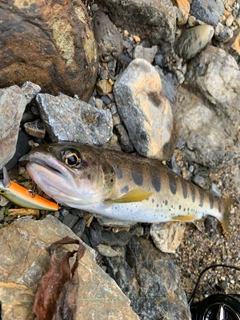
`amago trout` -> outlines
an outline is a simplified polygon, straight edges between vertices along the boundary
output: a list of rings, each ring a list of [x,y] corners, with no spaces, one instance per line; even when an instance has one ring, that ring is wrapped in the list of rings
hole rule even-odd
[[[216,198],[176,174],[156,160],[152,160],[115,151],[83,145],[76,143],[54,143],[38,147],[30,152],[27,167],[29,173],[31,177],[43,191],[59,203],[78,208],[97,214],[120,220],[154,223],[172,221],[193,221],[208,215],[216,217],[221,223],[225,231],[228,229],[228,216],[233,200]]]

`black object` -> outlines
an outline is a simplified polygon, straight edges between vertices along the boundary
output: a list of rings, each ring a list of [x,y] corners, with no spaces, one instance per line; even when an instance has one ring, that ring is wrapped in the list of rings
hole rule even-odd
[[[240,294],[228,294],[230,295],[222,294],[218,294],[212,295],[201,301],[197,303],[192,303],[195,295],[201,278],[204,273],[211,268],[220,267],[232,268],[240,271],[240,268],[233,266],[218,264],[220,265],[213,265],[206,268],[201,272],[198,278],[193,294],[189,300],[189,304],[193,320],[240,320]]]

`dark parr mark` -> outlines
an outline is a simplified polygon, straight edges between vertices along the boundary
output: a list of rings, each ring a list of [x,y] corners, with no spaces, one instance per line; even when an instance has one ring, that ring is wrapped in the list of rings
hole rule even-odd
[[[176,194],[177,188],[177,184],[176,177],[172,174],[168,173],[169,186],[172,193],[172,194]]]
[[[120,167],[115,167],[115,170],[116,176],[119,180],[120,179],[123,177],[122,170]]]
[[[192,183],[190,186],[191,192],[192,201],[195,202],[195,187]]]
[[[213,196],[209,195],[210,209],[213,209],[214,204],[214,200]]]
[[[199,189],[197,190],[199,190],[200,202],[200,206],[203,207],[204,195],[204,194],[203,190]]]
[[[182,190],[184,199],[188,198],[187,197],[187,192],[188,194],[187,189],[187,182],[184,181],[184,179],[180,179],[181,183]]]
[[[168,200],[165,200],[165,205],[168,205]]]
[[[157,192],[159,192],[161,188],[160,172],[152,167],[150,169],[151,181],[152,185]]]
[[[129,191],[129,187],[127,184],[125,187],[121,188],[120,192],[123,193],[127,193]]]
[[[131,172],[133,180],[133,181],[137,184],[135,185],[142,186],[143,180],[143,176],[142,171],[140,166],[136,166],[134,169],[134,166]]]

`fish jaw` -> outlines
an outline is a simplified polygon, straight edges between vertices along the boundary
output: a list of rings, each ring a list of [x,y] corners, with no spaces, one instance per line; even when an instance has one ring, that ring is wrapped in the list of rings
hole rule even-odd
[[[57,202],[72,207],[76,207],[76,204],[86,205],[100,201],[101,197],[101,190],[94,190],[89,182],[85,179],[81,179],[81,170],[77,169],[75,170],[67,167],[55,157],[51,156],[50,153],[46,153],[35,151],[34,150],[29,154],[28,161],[26,168],[30,176],[43,191]]]

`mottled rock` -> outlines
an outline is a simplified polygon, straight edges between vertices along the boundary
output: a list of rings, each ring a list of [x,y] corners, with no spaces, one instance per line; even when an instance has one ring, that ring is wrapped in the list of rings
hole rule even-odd
[[[133,57],[136,58],[141,58],[146,60],[150,63],[152,63],[154,59],[155,55],[156,54],[158,50],[157,46],[154,46],[150,48],[147,48],[140,45],[137,45],[134,50]]]
[[[156,247],[163,252],[170,253],[175,253],[178,247],[182,241],[185,229],[186,229],[186,223],[176,222],[171,222],[169,223],[160,223],[152,224],[150,228],[150,234]]]
[[[161,49],[169,53],[169,49],[171,49],[175,39],[176,23],[176,16],[174,8],[170,0],[154,1],[149,2],[148,0],[128,0],[124,1],[118,0],[97,0],[98,5],[106,12],[108,13],[110,18],[116,26],[127,30],[133,34],[139,35],[142,40],[145,40],[154,45],[162,45]]]
[[[27,102],[28,105],[36,95],[41,91],[41,87],[38,85],[29,81],[27,81],[21,86],[21,90],[22,89]]]
[[[205,47],[212,38],[214,34],[214,29],[212,26],[206,25],[201,25],[191,28],[190,28],[184,31],[177,41],[175,46],[176,52],[179,56],[186,60],[193,58],[193,57]]]
[[[173,111],[179,130],[179,135],[186,143],[184,151],[189,161],[193,161],[208,166],[215,166],[222,160],[226,150],[232,143],[229,137],[235,133],[227,133],[224,128],[226,127],[230,130],[231,126],[227,117],[219,116],[214,109],[201,98],[199,97],[189,88],[178,87],[176,90],[176,101],[173,105]]]
[[[124,128],[122,124],[119,124],[115,126],[116,133],[118,137],[118,140],[122,150],[126,152],[133,152],[134,150],[134,148],[132,142],[130,140],[125,128]]]
[[[237,53],[238,56],[240,56],[240,30],[235,38],[233,43],[231,47],[233,51]]]
[[[109,80],[103,79],[105,80],[101,80],[97,83],[96,88],[97,91],[99,95],[106,95],[111,92],[112,92],[112,85],[107,81]]]
[[[172,103],[174,103],[176,98],[175,95],[174,82],[174,78],[172,74],[170,73],[168,73],[164,74],[162,70],[162,69],[157,66],[155,66],[155,68],[159,74],[161,79],[162,87],[162,92],[165,97]]]
[[[219,0],[194,0],[191,5],[191,9],[190,12],[195,18],[204,22],[211,25],[215,26],[218,24],[219,20],[223,14],[225,9],[224,6],[223,1]]]
[[[224,42],[224,43],[229,41],[233,36],[233,30],[230,28],[220,23],[218,23],[217,27],[215,29],[215,38],[219,41]]]
[[[152,65],[143,59],[135,59],[130,63],[128,67],[115,82],[114,89],[114,94],[116,101],[118,111],[125,125],[132,143],[139,154],[150,158],[165,159],[171,157],[177,141],[177,135],[175,129],[171,107],[168,101],[162,93],[162,89],[161,80],[158,73]]]
[[[107,15],[103,12],[99,10],[93,14],[94,32],[95,38],[98,45],[99,53],[99,57],[104,61],[109,61],[113,57],[117,58],[122,52],[123,48],[122,37],[120,33],[113,23],[112,23]]]
[[[83,144],[100,145],[105,143],[111,139],[112,135],[113,126],[111,112],[108,110],[99,110],[83,101],[69,97],[63,94],[56,97],[48,94],[37,94],[36,100],[38,103],[41,115],[51,139],[55,142],[64,141],[72,141],[79,142]]]
[[[186,24],[186,22],[187,22],[190,10],[190,4],[188,0],[173,0],[173,4],[178,8],[177,20],[177,24],[180,25]]]
[[[113,249],[109,246],[101,244],[100,243],[97,247],[98,252],[102,255],[108,257],[114,257],[119,255],[119,253],[115,250]]]
[[[40,119],[38,119],[32,122],[28,122],[24,123],[24,126],[26,133],[34,137],[41,138],[39,139],[44,139],[46,133],[46,129],[43,123]]]
[[[15,152],[19,131],[19,127],[21,119],[27,103],[25,96],[22,89],[15,85],[8,88],[0,89],[0,115],[1,113],[0,122],[0,152],[1,156],[0,163],[0,169],[11,159]]]
[[[179,274],[173,262],[168,255],[159,251],[146,239],[133,236],[126,249],[120,248],[121,255],[113,258],[104,258],[104,263],[107,267],[107,271],[116,281],[123,291],[130,298],[132,307],[142,320],[154,320],[158,319],[171,320],[181,319],[190,320],[191,318],[190,312],[185,294],[181,287]],[[127,256],[127,261],[122,257]]]
[[[43,92],[56,93],[60,91],[70,95],[76,94],[84,100],[88,99],[93,90],[97,74],[97,47],[91,25],[84,6],[80,0],[64,2],[30,0],[29,2],[13,1],[10,5],[3,2],[0,3],[0,14],[1,18],[0,35],[1,48],[0,49],[0,87],[4,87],[15,84],[21,85],[28,80],[39,84],[42,88]]]
[[[52,243],[66,236],[78,239],[69,228],[60,223],[57,219],[51,216],[47,216],[44,220],[36,221],[26,218],[22,218],[15,221],[10,225],[0,230],[0,242],[1,246],[0,257],[1,261],[0,270],[0,299],[2,303],[2,315],[5,320],[10,320],[14,319],[23,320],[30,320],[36,318],[32,312],[34,296],[40,279],[49,267],[49,255],[46,249]],[[134,313],[129,305],[129,301],[124,295],[113,280],[96,264],[94,252],[88,247],[86,251],[79,263],[78,272],[79,282],[77,304],[76,320],[82,320],[97,319],[101,320],[120,319],[128,320],[139,319],[139,317]]]
[[[101,233],[101,243],[104,244],[112,246],[125,246],[129,242],[131,235],[129,232],[125,231],[120,231],[115,233],[111,231],[107,230],[103,230]]]

